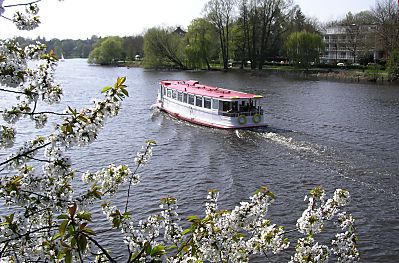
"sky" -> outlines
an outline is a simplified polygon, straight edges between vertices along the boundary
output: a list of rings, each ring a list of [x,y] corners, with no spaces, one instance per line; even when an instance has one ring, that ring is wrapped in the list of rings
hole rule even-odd
[[[42,24],[35,30],[28,32],[18,31],[12,22],[0,17],[0,38],[19,36],[35,38],[39,36],[48,39],[55,38],[64,39],[68,38],[77,39],[85,39],[95,35],[104,37],[112,35],[127,36],[142,34],[145,30],[154,26],[180,26],[186,29],[192,20],[202,16],[205,3],[209,0],[89,0],[66,0],[62,1],[52,0],[43,0],[39,5]],[[375,5],[375,0],[293,0],[294,4],[298,4],[306,16],[314,17],[323,22],[341,18],[350,11],[354,13],[369,9]],[[16,8],[7,8],[3,16],[11,18]],[[24,0],[4,0],[4,6],[22,2]]]

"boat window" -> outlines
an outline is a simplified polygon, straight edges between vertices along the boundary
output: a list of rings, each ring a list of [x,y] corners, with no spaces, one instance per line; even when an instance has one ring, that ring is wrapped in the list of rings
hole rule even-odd
[[[166,87],[162,86],[163,90],[163,95],[166,95],[166,89],[167,91]]]
[[[192,105],[194,105],[194,95],[189,94],[188,103]]]
[[[234,112],[238,112],[238,101],[233,101],[232,104],[232,111]]]
[[[204,108],[211,109],[211,99],[209,98],[204,97]]]
[[[230,111],[231,107],[231,102],[229,101],[219,101],[219,109],[221,109],[223,111]]]
[[[196,96],[196,106],[201,107],[202,107],[202,103],[203,99],[201,96]]]
[[[220,108],[218,107],[219,105],[219,103],[217,99],[212,99],[212,109],[216,109]]]
[[[172,94],[172,98],[175,99],[177,99],[177,92],[175,89]]]
[[[188,94],[187,93],[183,93],[183,102],[187,103],[188,98]]]
[[[249,101],[241,101],[240,108],[240,112],[249,112],[250,108]]]
[[[182,93],[180,92],[178,92],[178,101],[182,101]]]
[[[171,97],[172,95],[172,90],[168,89],[167,90],[167,97]]]

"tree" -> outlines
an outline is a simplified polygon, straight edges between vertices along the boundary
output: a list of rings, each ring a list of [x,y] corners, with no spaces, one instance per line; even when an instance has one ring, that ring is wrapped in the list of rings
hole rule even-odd
[[[121,60],[125,60],[123,45],[123,41],[120,37],[115,36],[111,37],[107,37],[100,40],[95,46],[91,53],[90,53],[88,62],[103,65],[114,65]]]
[[[125,165],[112,164],[97,171],[80,172],[76,167],[72,149],[86,146],[95,141],[106,120],[117,115],[124,99],[129,95],[124,77],[118,77],[115,84],[102,89],[103,98],[94,101],[92,106],[78,110],[70,105],[64,112],[40,111],[42,104],[53,104],[59,102],[62,96],[62,88],[54,82],[54,70],[57,64],[57,58],[53,52],[47,53],[43,44],[21,47],[17,41],[9,40],[0,40],[0,91],[2,95],[15,96],[18,100],[10,100],[1,112],[0,139],[0,148],[13,152],[5,159],[0,161],[1,176],[0,185],[0,202],[7,210],[0,221],[0,260],[7,262],[118,262],[125,261],[129,263],[145,262],[248,262],[252,254],[272,255],[284,251],[289,245],[284,228],[272,223],[267,216],[268,207],[276,197],[268,188],[263,187],[253,195],[248,202],[242,202],[231,211],[220,210],[217,203],[218,191],[209,191],[204,218],[193,216],[188,217],[189,228],[183,230],[177,210],[177,200],[172,197],[162,198],[160,211],[141,222],[135,222],[129,209],[130,194],[133,186],[139,183],[138,170],[149,161],[155,142],[150,139],[135,158],[133,169]],[[349,192],[338,188],[330,199],[326,200],[324,190],[318,187],[310,191],[307,207],[298,220],[295,228],[303,237],[298,240],[291,262],[325,262],[330,254],[334,254],[339,262],[357,262],[359,255],[356,246],[356,234],[353,217],[343,210],[349,199]],[[27,127],[25,123],[18,127],[20,118],[29,117],[43,134],[48,114],[58,119],[58,123],[52,132],[33,138],[22,145],[12,148],[18,134],[16,130]],[[108,237],[99,238],[93,227],[102,215],[107,218],[109,225],[101,225],[102,230],[117,232],[126,245],[123,255],[115,255],[105,245]],[[328,221],[335,222],[339,233],[332,239],[331,248],[320,244],[315,240]],[[37,18],[20,14],[15,22],[23,29],[30,29],[38,24]],[[122,189],[126,189],[126,200],[115,200],[115,194]],[[37,10],[36,3],[20,4],[28,7],[28,14],[33,9]],[[93,214],[88,207],[99,206],[102,213]],[[0,10],[16,6],[4,6],[0,0]],[[33,60],[41,63],[29,63]]]
[[[229,52],[230,36],[230,28],[232,21],[234,18],[234,8],[235,0],[210,0],[205,6],[204,10],[206,14],[207,19],[214,25],[217,30],[219,36],[220,48],[222,57],[223,67],[225,70],[228,69]]]
[[[372,8],[372,12],[377,23],[379,27],[378,31],[378,35],[381,41],[381,45],[387,56],[392,50],[396,49],[399,50],[399,9],[398,4],[396,0],[378,0],[376,3],[374,8]]]
[[[205,65],[209,71],[211,68],[210,63],[211,59],[217,57],[219,49],[217,44],[214,40],[218,37],[215,28],[211,23],[206,20],[202,18],[197,19],[193,20],[188,28],[188,33],[187,31],[186,37],[188,45],[186,49],[187,57],[190,63],[190,67],[197,68],[201,68]]]
[[[290,34],[286,42],[286,46],[287,54],[290,59],[296,66],[305,68],[309,68],[312,62],[317,63],[318,62],[320,53],[324,50],[324,44],[322,40],[321,36],[314,33],[309,33],[304,31],[302,32],[295,32]]]
[[[396,49],[392,51],[389,57],[387,64],[387,68],[389,79],[394,80],[398,80],[399,78],[399,53]]]
[[[152,67],[156,68],[163,67],[168,67],[185,69],[186,65],[184,64],[185,58],[185,45],[184,40],[180,35],[176,34],[170,29],[163,28],[159,27],[155,27],[147,30],[144,36],[144,65],[147,67]]]
[[[244,43],[243,48],[247,50],[241,53],[247,53],[247,58],[245,59],[251,61],[251,68],[254,69],[257,67],[261,70],[268,57],[277,56],[281,48],[280,44],[283,33],[282,26],[287,18],[288,16],[288,9],[290,2],[283,0],[264,0],[260,1],[250,0],[242,0],[240,3],[240,15],[238,22],[243,31],[242,36],[244,39]]]

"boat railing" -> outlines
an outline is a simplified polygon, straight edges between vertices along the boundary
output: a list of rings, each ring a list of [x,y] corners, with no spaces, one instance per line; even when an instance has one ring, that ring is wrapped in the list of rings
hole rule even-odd
[[[219,111],[219,115],[220,115],[228,117],[237,117],[241,115],[248,116],[252,116],[256,114],[262,115],[264,114],[264,110],[262,109],[260,110],[256,110],[244,112],[239,112]]]

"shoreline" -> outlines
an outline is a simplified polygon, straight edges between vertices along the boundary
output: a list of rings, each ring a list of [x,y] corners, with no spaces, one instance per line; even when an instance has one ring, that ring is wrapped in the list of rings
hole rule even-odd
[[[390,81],[385,73],[380,71],[378,72],[371,72],[366,69],[353,70],[349,69],[325,68],[320,68],[302,69],[287,67],[267,67],[267,66],[261,70],[257,69],[244,68],[242,69],[234,67],[227,70],[220,68],[212,68],[211,70],[203,69],[175,69],[171,68],[155,69],[150,70],[171,71],[209,71],[244,72],[256,75],[273,74],[304,79],[322,80],[352,83],[365,83],[381,85],[390,85],[399,86],[399,80],[394,81]],[[121,63],[119,63],[115,66],[120,67],[132,68],[143,67],[140,61],[128,61]]]

